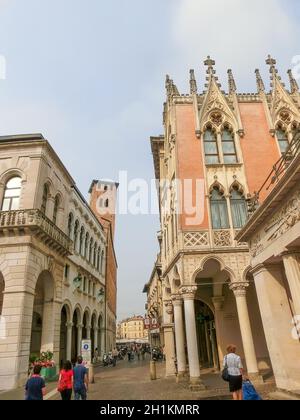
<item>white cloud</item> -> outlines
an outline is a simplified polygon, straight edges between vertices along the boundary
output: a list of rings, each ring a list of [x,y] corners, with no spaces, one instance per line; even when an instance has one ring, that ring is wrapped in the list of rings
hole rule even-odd
[[[280,61],[285,60],[282,64],[286,67],[291,65],[292,56],[299,53],[298,41],[300,34],[300,30],[284,8],[288,6],[288,1],[274,0],[253,0],[249,2],[238,0],[180,0],[173,19],[173,36],[181,63],[184,62],[185,69],[189,66],[198,68],[209,53],[224,71],[217,71],[224,75],[225,67],[232,67],[239,78],[246,82],[251,77],[254,82],[253,72],[256,67],[264,67],[264,61],[268,53],[275,55]]]

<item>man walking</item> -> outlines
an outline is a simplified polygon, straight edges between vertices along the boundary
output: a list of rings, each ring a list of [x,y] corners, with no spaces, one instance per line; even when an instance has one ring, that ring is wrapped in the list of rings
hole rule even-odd
[[[88,372],[87,368],[83,365],[83,360],[82,356],[79,356],[77,360],[77,364],[75,368],[74,369],[74,386],[75,400],[86,400],[87,398],[87,394],[89,382],[88,377]]]
[[[112,352],[113,362],[113,366],[115,367],[117,363],[118,354],[120,353],[118,351],[115,347]]]

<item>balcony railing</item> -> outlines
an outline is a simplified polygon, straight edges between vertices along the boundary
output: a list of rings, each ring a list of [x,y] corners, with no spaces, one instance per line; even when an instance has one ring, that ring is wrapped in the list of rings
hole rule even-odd
[[[49,219],[38,209],[31,210],[24,210],[0,212],[0,234],[17,234],[22,231],[26,233],[32,234],[50,247],[57,250],[60,254],[71,254],[71,250],[72,242],[67,235],[63,232]]]

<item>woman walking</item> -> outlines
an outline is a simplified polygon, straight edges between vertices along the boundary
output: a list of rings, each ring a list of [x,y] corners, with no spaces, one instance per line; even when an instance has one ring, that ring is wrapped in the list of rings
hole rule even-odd
[[[223,365],[223,369],[227,369],[229,378],[229,385],[230,391],[233,396],[233,400],[243,400],[243,394],[242,390],[243,384],[243,367],[240,356],[236,355],[236,345],[229,345],[227,348],[227,354],[224,358]]]
[[[72,395],[73,383],[73,372],[72,365],[70,361],[66,361],[63,368],[60,373],[58,391],[60,392],[62,401],[63,400],[71,400]]]

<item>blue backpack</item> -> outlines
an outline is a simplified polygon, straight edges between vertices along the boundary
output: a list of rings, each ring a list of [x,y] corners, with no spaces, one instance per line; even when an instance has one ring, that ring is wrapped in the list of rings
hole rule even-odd
[[[248,380],[243,382],[243,398],[244,400],[257,401],[261,401],[262,399],[258,393],[257,392],[252,383]]]

